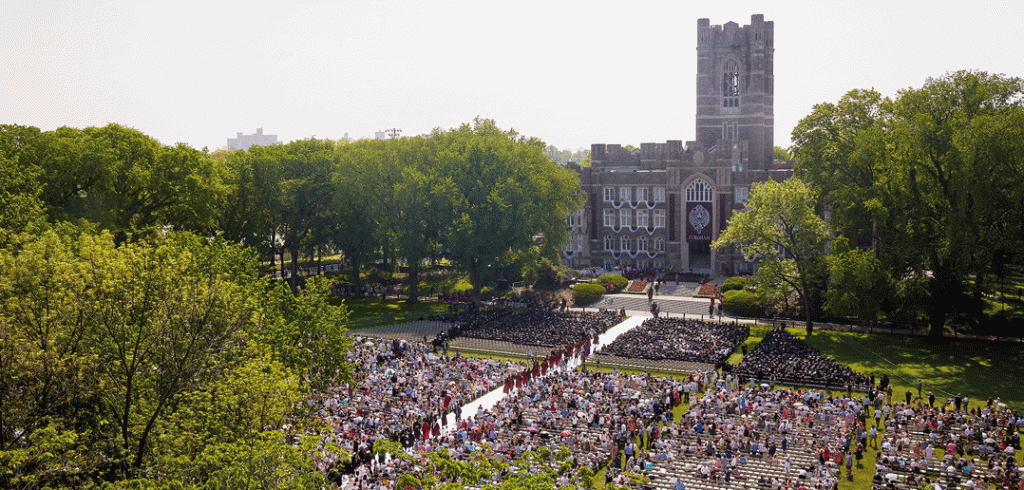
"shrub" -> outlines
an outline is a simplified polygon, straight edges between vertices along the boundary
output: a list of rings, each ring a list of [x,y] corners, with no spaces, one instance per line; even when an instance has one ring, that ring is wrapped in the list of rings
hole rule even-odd
[[[573,304],[576,306],[585,306],[593,303],[599,300],[605,292],[605,287],[599,284],[585,283],[581,283],[573,285]]]
[[[615,274],[606,274],[598,277],[599,282],[606,287],[611,282],[613,288],[607,292],[614,293],[620,292],[627,285],[628,281],[625,277]]]
[[[559,266],[547,258],[542,258],[537,265],[536,272],[537,278],[533,286],[540,289],[553,289],[558,287],[560,273]]]
[[[725,311],[734,316],[759,317],[763,315],[763,307],[754,293],[746,290],[731,290],[724,293],[722,307]]]
[[[727,306],[754,306],[758,304],[757,299],[754,293],[742,289],[740,290],[732,290],[724,292],[723,295],[724,299],[723,304]]]
[[[720,290],[723,294],[723,296],[725,292],[736,290],[744,290],[749,279],[745,277],[730,277],[721,286]]]

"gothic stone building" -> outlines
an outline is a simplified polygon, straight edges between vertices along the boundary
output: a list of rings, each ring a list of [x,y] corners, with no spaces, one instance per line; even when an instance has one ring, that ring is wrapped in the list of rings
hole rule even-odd
[[[616,144],[592,144],[590,168],[572,167],[580,173],[581,191],[587,195],[586,208],[569,216],[571,236],[564,254],[571,268],[653,267],[668,272],[704,272],[727,274],[750,272],[751,264],[735,254],[713,250],[708,245],[720,235],[733,211],[742,210],[752,183],[769,179],[782,180],[793,173],[787,163],[773,160],[773,23],[753,14],[750,25],[740,26],[734,22],[711,26],[708,19],[697,20],[696,141],[671,140],[664,143],[644,143],[635,151]]]

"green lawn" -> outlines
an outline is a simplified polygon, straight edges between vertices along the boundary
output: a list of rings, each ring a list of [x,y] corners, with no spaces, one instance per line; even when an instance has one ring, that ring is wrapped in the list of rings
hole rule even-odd
[[[971,398],[973,404],[982,403],[989,397],[1001,397],[1002,401],[1013,409],[1024,409],[1024,386],[1019,381],[1024,373],[1024,346],[1020,343],[1003,343],[949,339],[935,344],[923,337],[898,335],[833,332],[816,330],[805,342],[857,371],[867,374],[874,373],[878,378],[885,372],[892,379],[895,395],[902,395],[909,387],[916,397],[916,379],[921,378],[924,384],[923,395],[932,390],[937,399],[943,400],[961,393]],[[806,332],[801,329],[791,329],[795,335],[806,337]]]
[[[404,300],[371,298],[356,299],[332,297],[329,301],[333,304],[344,304],[348,309],[350,314],[348,327],[350,330],[394,324],[418,320],[422,317],[435,314],[442,314],[448,312],[448,305],[443,303],[429,302],[422,302],[414,304],[407,304]]]
[[[971,398],[972,404],[983,403],[989,397],[998,397],[1012,409],[1024,410],[1024,386],[1018,381],[1024,374],[1024,344],[1011,342],[997,342],[951,339],[935,343],[918,336],[840,332],[816,330],[808,339],[805,328],[788,328],[789,332],[820,351],[859,372],[869,375],[873,373],[879,378],[888,373],[894,387],[894,393],[901,398],[907,389],[911,389],[915,398],[917,377],[922,379],[924,397],[931,390],[939,402],[960,393]],[[751,328],[751,336],[745,342],[751,352],[770,329],[761,326]],[[737,348],[727,361],[735,365],[742,359],[741,349]]]

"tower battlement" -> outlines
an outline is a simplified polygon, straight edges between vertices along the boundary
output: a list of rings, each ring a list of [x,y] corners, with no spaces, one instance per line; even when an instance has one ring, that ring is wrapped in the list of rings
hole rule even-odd
[[[751,154],[743,156],[750,169],[768,170],[773,162],[774,86],[773,58],[774,50],[774,23],[764,20],[763,14],[753,14],[749,25],[740,26],[733,21],[722,25],[711,25],[709,19],[699,19],[697,26],[697,86],[696,141],[706,148],[716,147],[720,142],[747,141]]]

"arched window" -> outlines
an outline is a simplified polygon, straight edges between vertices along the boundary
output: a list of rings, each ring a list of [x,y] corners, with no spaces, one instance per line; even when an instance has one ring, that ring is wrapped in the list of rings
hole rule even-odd
[[[711,185],[699,177],[690,183],[686,190],[686,194],[687,202],[713,202],[713,191]]]
[[[637,250],[640,251],[648,251],[648,241],[646,237],[638,237],[637,242]]]
[[[627,252],[631,251],[630,237],[624,236],[622,237],[621,238],[621,251]]]
[[[654,240],[654,251],[657,252],[664,252],[665,250],[665,241],[663,237],[656,237]]]
[[[605,237],[604,238],[604,250],[613,251],[614,249],[614,238],[611,236],[607,236]]]

